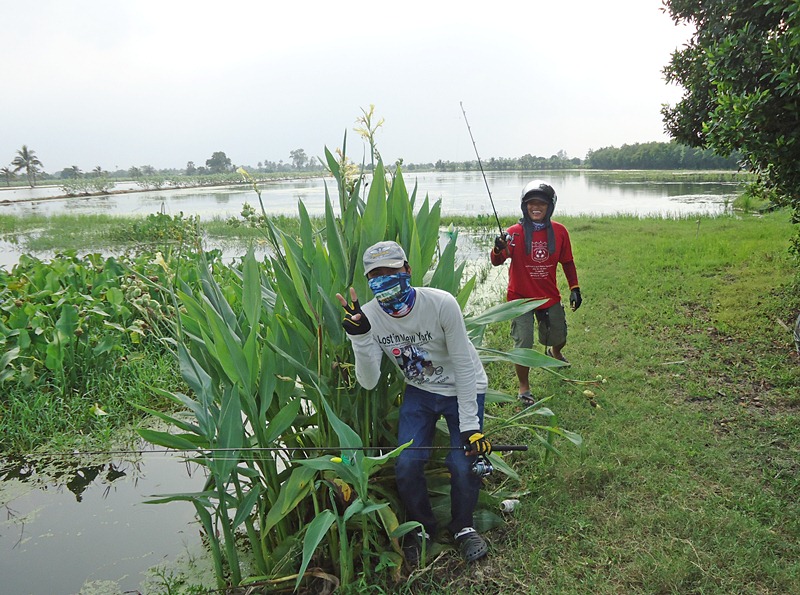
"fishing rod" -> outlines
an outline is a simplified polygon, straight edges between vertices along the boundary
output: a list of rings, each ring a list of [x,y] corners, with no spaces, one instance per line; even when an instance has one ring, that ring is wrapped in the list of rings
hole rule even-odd
[[[482,164],[473,135],[472,134],[470,126],[467,119],[466,113],[463,107],[463,102],[460,102],[461,108],[475,152],[481,173],[486,186],[486,187],[494,213],[500,232],[501,237],[505,238],[506,233],[501,224],[494,204],[488,182],[483,169]]]
[[[216,453],[247,452],[279,452],[302,451],[314,452],[375,451],[390,451],[399,447],[393,446],[337,447],[332,446],[304,447],[251,447],[205,448],[185,449],[171,448],[140,450],[75,451],[54,452],[37,454],[37,456],[48,457],[70,457],[112,455],[135,455],[181,453],[190,453],[203,455]],[[528,451],[528,445],[505,445],[499,444],[491,446],[492,452]],[[461,450],[465,447],[441,446],[408,446],[404,450],[418,451],[423,450]]]

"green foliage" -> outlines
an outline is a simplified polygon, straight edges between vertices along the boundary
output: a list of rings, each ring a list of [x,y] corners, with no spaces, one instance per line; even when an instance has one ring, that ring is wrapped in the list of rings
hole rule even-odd
[[[686,88],[682,100],[674,106],[665,106],[662,111],[668,132],[677,140],[693,146],[710,148],[723,155],[739,152],[744,156],[747,167],[758,174],[762,183],[778,192],[779,204],[791,205],[800,216],[800,99],[800,6],[795,0],[733,0],[726,2],[702,2],[698,0],[667,0],[665,4],[676,23],[685,22],[697,29],[688,46],[675,52],[665,71],[666,79]]]
[[[151,404],[157,402],[143,384],[172,386],[172,359],[163,338],[171,334],[176,310],[165,287],[172,284],[175,273],[163,258],[150,256],[105,258],[95,253],[80,257],[69,251],[46,262],[24,254],[10,272],[0,270],[0,382],[3,390],[0,399],[0,444],[6,449],[24,449],[39,445],[61,433],[91,425],[93,408],[99,401],[101,409],[112,412],[113,421],[105,424],[106,429],[121,426],[135,417],[131,412],[134,403]],[[188,282],[192,279],[191,268],[182,273]],[[111,437],[99,435],[101,441]]]
[[[163,281],[163,269],[140,261],[135,266],[149,274],[148,285],[142,283],[124,259],[108,258],[93,254],[80,258],[73,253],[58,256],[47,263],[23,254],[19,263],[8,273],[0,293],[0,345],[7,354],[3,379],[9,381],[14,378],[26,385],[51,385],[62,395],[86,390],[84,370],[90,368],[99,371],[112,369],[131,346],[147,340],[155,330],[163,334],[166,321],[173,315],[172,306],[166,303],[155,282]]]
[[[586,158],[585,165],[590,168],[607,169],[653,169],[662,170],[679,169],[702,170],[716,169],[735,170],[739,167],[741,155],[735,152],[730,157],[721,157],[711,150],[691,147],[675,142],[666,143],[658,142],[636,143],[632,145],[623,145],[619,148],[609,147],[589,151]]]
[[[173,251],[192,250],[199,246],[200,234],[198,227],[199,217],[185,217],[182,212],[173,216],[163,213],[157,213],[149,214],[143,221],[137,219],[127,220],[114,227],[107,232],[108,239],[112,241],[135,245],[141,250],[145,248],[152,252],[160,250],[167,255]]]

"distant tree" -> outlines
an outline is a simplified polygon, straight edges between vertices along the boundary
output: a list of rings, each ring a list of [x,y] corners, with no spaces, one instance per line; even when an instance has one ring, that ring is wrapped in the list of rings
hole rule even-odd
[[[79,177],[79,169],[75,166],[63,168],[58,175],[61,179],[74,179]]]
[[[205,161],[206,166],[210,171],[212,173],[222,173],[231,170],[232,166],[231,159],[226,156],[225,152],[219,151],[213,153],[211,158]]]
[[[302,169],[308,161],[308,158],[304,150],[305,149],[296,149],[289,152],[292,162],[294,169]]]
[[[12,167],[4,167],[0,169],[0,174],[5,178],[7,186],[10,186],[10,181],[16,177],[15,171],[10,168]]]
[[[92,171],[94,177],[102,177],[104,173],[105,173],[100,165],[97,165]]]
[[[157,173],[154,167],[150,165],[144,165],[140,167],[141,173],[144,176],[153,176]]]
[[[142,172],[139,167],[133,166],[128,170],[128,172],[129,176],[135,179],[143,177],[142,176]]]
[[[79,178],[81,177],[83,172],[81,170],[77,165],[73,165],[70,169],[73,173],[73,178]]]
[[[690,146],[712,149],[723,156],[739,150],[745,158],[744,166],[757,173],[763,184],[775,192],[779,203],[792,206],[800,221],[800,67],[800,3],[796,0],[728,0],[724,2],[701,0],[664,0],[663,4],[676,23],[689,23],[695,31],[689,43],[672,54],[671,61],[664,69],[666,81],[684,86],[683,98],[674,106],[665,106],[662,110],[667,131],[675,139]]]
[[[193,161],[188,161],[187,164],[185,172],[186,175],[194,175],[197,173],[197,169]]]
[[[27,145],[23,145],[21,149],[17,151],[17,155],[13,160],[11,164],[16,172],[25,169],[29,184],[32,189],[35,185],[36,179],[36,174],[41,171],[42,164],[33,150],[28,149]]]

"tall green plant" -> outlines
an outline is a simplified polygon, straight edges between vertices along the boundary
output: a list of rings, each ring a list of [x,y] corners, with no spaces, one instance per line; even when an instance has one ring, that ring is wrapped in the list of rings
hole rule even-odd
[[[368,294],[361,256],[367,247],[383,239],[396,239],[406,247],[416,285],[427,283],[451,292],[464,306],[474,285],[474,278],[462,284],[463,266],[456,263],[456,233],[440,247],[440,202],[416,204],[416,189],[409,197],[400,169],[390,178],[379,159],[366,196],[361,196],[361,177],[352,179],[345,158],[338,160],[326,149],[326,159],[338,188],[338,214],[326,187],[324,228],[316,230],[302,202],[298,205],[299,232],[295,237],[283,232],[270,220],[255,181],[271,254],[259,264],[251,253],[227,272],[199,267],[199,289],[182,283],[174,294],[181,307],[178,353],[182,375],[193,394],[162,393],[192,414],[193,419],[151,411],[177,429],[171,432],[141,431],[147,440],[166,447],[199,450],[197,460],[209,469],[209,483],[202,492],[169,495],[155,501],[188,500],[195,506],[208,538],[220,588],[260,579],[293,576],[299,586],[310,564],[332,567],[342,583],[347,584],[359,573],[368,577],[378,568],[399,568],[402,560],[397,539],[416,525],[402,522],[393,479],[385,465],[407,445],[396,446],[397,403],[404,383],[397,370],[387,363],[378,387],[368,392],[355,382],[352,352],[341,325],[342,311],[335,296],[353,285],[361,296]],[[473,337],[479,341],[481,326],[536,305],[515,303],[501,305],[488,316],[470,320]],[[257,569],[250,577],[243,577],[237,545],[239,535],[247,538]],[[514,473],[497,458],[501,470]]]

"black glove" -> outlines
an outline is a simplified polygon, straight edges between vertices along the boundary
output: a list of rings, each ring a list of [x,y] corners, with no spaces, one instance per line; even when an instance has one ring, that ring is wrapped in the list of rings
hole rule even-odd
[[[343,320],[342,325],[345,331],[350,335],[359,335],[366,334],[372,328],[366,316],[363,312],[357,299],[348,304],[343,304],[346,314]],[[360,316],[358,320],[354,320],[353,317],[358,314]]]
[[[572,311],[576,311],[580,306],[582,302],[581,292],[579,287],[574,287],[571,292],[569,299]]]
[[[473,430],[469,431],[461,432],[461,438],[464,445],[465,454],[468,456],[474,456],[478,454],[482,454],[487,455],[491,453],[491,444],[487,438],[478,430]]]
[[[499,253],[507,249],[509,237],[507,233],[502,235],[498,235],[495,239],[494,249],[495,253]]]

